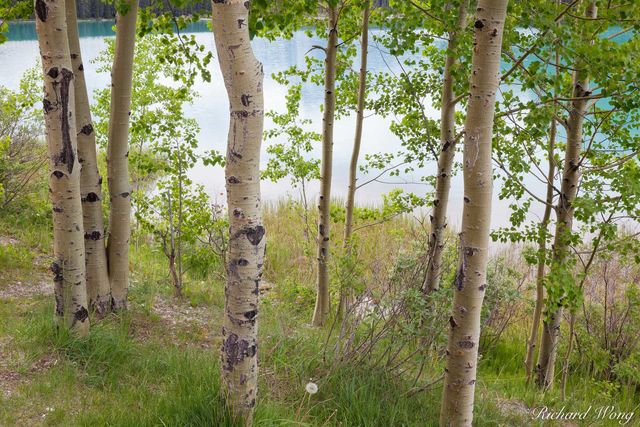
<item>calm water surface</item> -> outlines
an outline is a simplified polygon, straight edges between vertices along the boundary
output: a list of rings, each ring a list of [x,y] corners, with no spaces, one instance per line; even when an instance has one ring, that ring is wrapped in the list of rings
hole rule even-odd
[[[222,78],[215,58],[211,64],[212,78],[210,83],[199,82],[192,88],[200,94],[192,106],[186,107],[186,114],[198,120],[201,129],[200,138],[200,150],[216,149],[225,152],[228,123],[228,104]],[[256,55],[264,64],[265,76],[265,109],[284,111],[286,89],[272,80],[271,74],[285,69],[293,65],[304,65],[305,55],[318,53],[308,53],[309,49],[319,42],[299,32],[290,40],[268,41],[264,39],[254,39],[254,48]],[[0,79],[0,84],[13,89],[17,88],[22,74],[29,68],[40,63],[34,23],[18,23],[10,26],[9,41],[0,46],[0,60],[4,71]],[[86,78],[90,97],[94,90],[108,86],[110,78],[107,73],[98,74],[92,61],[105,47],[105,37],[113,37],[112,21],[84,21],[79,26]],[[354,116],[340,119],[335,126],[333,185],[333,194],[338,197],[346,195],[349,163],[354,131]],[[381,195],[398,186],[423,195],[430,189],[421,184],[405,184],[420,181],[420,176],[434,173],[436,164],[431,164],[411,175],[387,179],[392,184],[372,183],[359,190],[356,196],[360,204],[381,204]],[[400,146],[399,140],[388,130],[390,121],[376,116],[370,116],[365,120],[361,159],[368,153],[396,151]],[[192,172],[195,181],[204,185],[212,197],[221,202],[225,201],[223,171],[219,168],[212,168],[199,165]],[[304,88],[301,109],[302,115],[312,120],[316,131],[321,132],[322,117],[320,108],[323,98],[322,87],[309,86]],[[450,206],[450,222],[453,227],[460,223],[463,192],[462,179],[459,175],[453,179]],[[265,180],[262,185],[263,200],[274,200],[290,195],[297,197],[299,193],[285,181],[275,184]],[[394,59],[386,56],[373,45],[369,54],[369,67],[373,72],[388,70],[388,64],[393,67]],[[214,40],[204,21],[189,29],[208,50],[215,51]],[[506,224],[508,217],[508,204],[494,197],[494,205],[492,223],[494,227]],[[426,113],[434,118],[440,115],[428,106]],[[312,185],[308,194],[317,194],[319,185]],[[263,148],[262,164],[266,163],[266,153]],[[320,157],[320,150],[317,146],[314,155]],[[273,125],[267,120],[265,129]],[[532,181],[533,186],[543,186]],[[372,34],[382,30],[373,29]]]

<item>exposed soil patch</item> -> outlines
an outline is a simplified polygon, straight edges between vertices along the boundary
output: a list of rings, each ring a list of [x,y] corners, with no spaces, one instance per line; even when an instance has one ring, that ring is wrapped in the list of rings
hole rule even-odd
[[[27,382],[27,379],[22,375],[16,372],[6,371],[0,370],[0,389],[4,397],[9,397],[13,395],[16,389],[19,385]]]
[[[211,307],[207,306],[199,306],[193,307],[187,301],[183,301],[170,297],[160,296],[156,296],[153,301],[152,312],[159,317],[161,323],[164,330],[164,335],[170,339],[174,344],[183,344],[192,345],[204,348],[210,348],[218,345],[220,341],[220,327],[221,315]],[[149,334],[144,331],[140,330],[143,336]]]
[[[2,286],[0,286],[0,299],[13,299],[32,298],[36,296],[47,295],[53,295],[53,284],[51,281],[41,277],[38,281],[32,282],[15,281]]]
[[[18,240],[7,236],[0,236],[0,246],[6,246],[18,244],[19,242]]]
[[[509,416],[513,416],[523,418],[531,418],[531,409],[524,403],[518,400],[510,399],[504,399],[498,398],[494,401],[496,405],[502,414]]]
[[[35,374],[40,373],[49,369],[57,365],[59,360],[53,355],[45,355],[37,361],[33,363],[31,367],[30,372]]]

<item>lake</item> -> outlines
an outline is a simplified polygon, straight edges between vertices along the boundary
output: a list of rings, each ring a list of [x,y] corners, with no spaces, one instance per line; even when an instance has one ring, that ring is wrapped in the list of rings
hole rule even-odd
[[[187,115],[196,119],[201,127],[200,150],[215,149],[225,153],[228,124],[228,101],[216,58],[210,64],[212,75],[211,83],[199,81],[192,88],[201,95],[186,110]],[[320,44],[319,40],[307,37],[303,32],[298,32],[292,39],[271,41],[256,38],[253,44],[256,56],[263,62],[265,73],[265,110],[284,111],[286,88],[278,84],[271,78],[271,74],[295,65],[303,66],[305,55],[320,55],[317,50],[308,52],[314,44]],[[0,45],[0,60],[4,69],[0,84],[15,90],[24,71],[40,62],[34,22],[22,22],[10,25],[8,42]],[[108,86],[111,77],[106,73],[98,74],[92,61],[105,46],[105,37],[113,37],[112,21],[81,21],[79,27],[86,78],[90,97],[94,90]],[[332,189],[335,196],[344,198],[347,189],[348,169],[353,140],[355,115],[340,120],[335,123],[333,178]],[[431,189],[423,184],[417,184],[422,176],[433,175],[437,166],[433,163],[410,175],[385,179],[385,183],[374,182],[359,190],[356,195],[359,204],[381,204],[381,195],[397,187],[423,195]],[[368,153],[396,151],[401,146],[398,138],[389,131],[390,120],[372,115],[366,118],[363,130],[361,160]],[[225,202],[223,170],[199,165],[192,172],[193,181],[203,184],[214,200]],[[323,88],[314,86],[306,86],[303,91],[301,114],[312,120],[316,131],[321,133]],[[453,178],[449,210],[450,224],[455,229],[461,220],[463,197],[462,174]],[[264,181],[262,187],[263,199],[268,201],[290,196],[298,197],[298,190],[293,188],[285,181],[275,183]],[[395,63],[393,57],[383,54],[372,41],[368,58],[369,68],[372,72],[388,70]],[[191,26],[187,32],[195,34],[197,41],[215,53],[214,39],[205,21]],[[492,226],[497,227],[507,224],[509,211],[507,202],[498,200],[496,181]],[[263,148],[262,165],[266,164],[266,145],[278,141],[274,140],[265,142]],[[427,106],[427,115],[439,118],[439,113]],[[311,183],[309,194],[316,194],[319,187],[316,183]],[[542,191],[542,183],[531,181],[535,191]],[[314,155],[320,158],[320,147],[316,147]],[[371,29],[371,34],[380,33],[381,29]],[[265,129],[273,125],[267,119]],[[541,207],[534,210],[533,215],[541,211]],[[360,177],[361,183],[367,177]]]

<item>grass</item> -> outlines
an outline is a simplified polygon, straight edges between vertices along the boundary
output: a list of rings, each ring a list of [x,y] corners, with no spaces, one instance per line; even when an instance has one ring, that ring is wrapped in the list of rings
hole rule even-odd
[[[223,310],[223,283],[217,278],[210,281],[189,278],[182,302],[174,299],[163,256],[142,240],[132,246],[132,280],[129,311],[93,323],[90,336],[82,340],[54,329],[52,319],[52,299],[40,292],[5,294],[0,298],[0,417],[0,425],[121,426],[233,426],[233,421],[225,408],[219,370],[219,333]],[[285,202],[265,208],[265,219],[269,232],[265,278],[275,287],[262,298],[260,321],[260,363],[259,398],[255,415],[255,426],[437,426],[442,382],[415,394],[409,393],[410,379],[390,374],[383,369],[350,364],[337,364],[324,352],[327,330],[308,326],[313,305],[313,244],[304,237],[301,211]],[[522,365],[526,325],[512,324],[500,340],[484,353],[480,362],[476,396],[475,420],[477,426],[506,426],[535,425],[526,410],[542,405],[558,407],[559,396],[556,390],[544,395],[525,385]],[[28,229],[14,249],[0,251],[0,291],[19,281],[24,289],[47,280],[46,269],[49,240],[37,241],[36,236],[48,236],[47,223],[13,219],[0,219],[0,230],[5,237],[12,230]],[[371,283],[390,269],[398,254],[413,250],[407,243],[419,232],[417,224],[402,218],[374,227],[361,229],[358,239],[358,256],[365,261],[364,278]],[[596,402],[612,404],[620,409],[637,411],[638,395],[619,392],[585,378],[574,377],[570,384],[566,406],[583,410]],[[428,361],[424,377],[439,378],[443,369],[441,358]],[[303,388],[310,379],[319,384],[319,393],[308,395]],[[618,425],[617,421],[604,421],[596,425]],[[340,236],[340,225],[333,232]]]

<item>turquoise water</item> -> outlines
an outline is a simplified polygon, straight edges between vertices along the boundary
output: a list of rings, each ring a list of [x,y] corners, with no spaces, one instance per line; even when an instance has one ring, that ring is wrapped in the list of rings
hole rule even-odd
[[[81,21],[78,23],[79,33],[81,38],[92,37],[105,37],[114,36],[113,28],[114,22],[110,20],[101,20],[99,21]],[[8,35],[9,40],[13,42],[26,41],[32,41],[37,40],[34,22],[18,22],[10,24]]]

